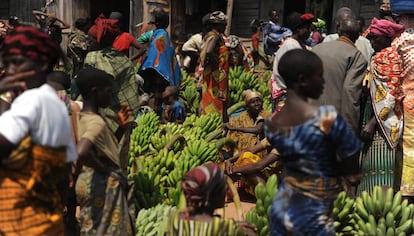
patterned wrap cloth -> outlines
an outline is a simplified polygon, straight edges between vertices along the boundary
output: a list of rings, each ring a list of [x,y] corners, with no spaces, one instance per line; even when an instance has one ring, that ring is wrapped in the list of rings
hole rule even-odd
[[[409,28],[404,31],[393,43],[402,60],[403,69],[402,78],[402,87],[404,95],[403,103],[404,117],[403,144],[403,154],[400,190],[403,196],[414,196],[414,135],[411,133],[414,128],[414,55],[414,28]]]
[[[2,157],[0,167],[0,235],[63,235],[63,217],[61,199],[58,190],[58,186],[65,179],[66,157],[66,148],[52,148],[33,144],[30,136],[24,138],[8,157]],[[56,63],[59,57],[59,47],[55,41],[45,33],[31,26],[18,26],[7,35],[1,49],[3,56],[14,55],[22,55],[34,61],[39,61],[47,63],[51,65]]]
[[[30,137],[26,137],[12,153],[9,157],[3,159],[0,168],[0,235],[63,235],[63,208],[58,190],[58,184],[65,179],[66,155],[66,148],[51,148],[33,144]]]
[[[201,109],[201,113],[204,114],[215,112],[222,113],[223,109],[223,101],[218,98],[219,92],[222,92],[227,100],[228,94],[228,82],[229,62],[229,58],[230,54],[228,49],[225,45],[224,38],[215,30],[211,30],[205,37],[204,41],[204,45],[208,45],[210,41],[217,37],[221,37],[217,44],[215,48],[215,55],[210,57],[217,57],[215,58],[209,58],[206,53],[207,47],[203,47],[203,49],[200,54],[200,64],[202,87]],[[216,58],[218,63],[212,63]]]
[[[395,148],[399,141],[402,134],[403,124],[403,118],[401,102],[403,98],[403,93],[401,87],[402,62],[397,52],[395,47],[388,47],[377,53],[372,57],[371,69],[370,92],[375,115],[388,143],[391,147]]]
[[[361,147],[361,143],[342,118],[337,113],[333,106],[321,106],[315,112],[312,118],[300,125],[279,127],[273,131],[269,130],[269,126],[265,126],[265,132],[270,144],[280,152],[280,156],[285,168],[286,175],[282,180],[272,206],[270,214],[271,235],[335,235],[332,216],[332,205],[337,195],[341,190],[341,172],[337,157],[348,158],[358,153]]]
[[[207,207],[211,205],[211,201],[222,196],[224,200],[226,189],[226,183],[223,171],[220,168],[218,164],[212,162],[197,167],[187,173],[182,179],[181,186],[183,190],[186,200],[188,209],[190,212],[198,208],[203,207]]]

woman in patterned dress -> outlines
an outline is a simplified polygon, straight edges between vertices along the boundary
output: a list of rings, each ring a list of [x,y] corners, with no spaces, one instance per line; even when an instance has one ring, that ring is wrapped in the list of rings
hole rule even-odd
[[[401,148],[399,144],[403,128],[403,122],[402,101],[403,97],[401,85],[402,79],[402,61],[395,48],[391,43],[404,29],[404,26],[392,22],[387,20],[379,20],[375,18],[372,21],[367,38],[370,39],[372,46],[375,51],[364,83],[367,93],[367,101],[364,109],[363,122],[364,125],[361,133],[361,137],[365,142],[365,146],[361,153],[361,171],[363,176],[357,190],[358,196],[364,191],[372,192],[374,186],[394,187],[395,174],[399,172],[395,172],[395,164],[396,158],[401,160]]]
[[[81,111],[78,115],[78,140],[77,149],[79,157],[79,163],[83,166],[77,180],[75,189],[78,202],[80,206],[80,219],[81,235],[134,236],[134,208],[129,205],[130,202],[127,197],[129,189],[127,182],[126,173],[120,168],[120,156],[118,144],[127,128],[129,123],[127,118],[132,114],[129,106],[123,105],[114,119],[119,125],[118,129],[114,134],[99,112],[99,108],[106,107],[110,104],[110,96],[113,77],[105,72],[101,70],[93,68],[87,68],[80,71],[77,76],[76,82],[79,89],[84,100],[84,104]]]
[[[200,55],[200,64],[202,86],[201,109],[201,114],[216,112],[221,113],[225,107],[224,107],[228,100],[228,83],[229,61],[229,51],[221,34],[224,33],[227,20],[226,16],[223,12],[217,11],[210,14],[207,22],[207,26],[210,30],[204,38],[204,45]]]
[[[322,77],[323,71],[321,59],[308,50],[295,49],[288,52],[281,58],[278,69],[287,86],[287,95],[286,102],[281,111],[266,122],[265,127],[265,133],[272,146],[278,150],[282,161],[285,167],[285,173],[276,196],[273,202],[270,214],[271,235],[335,235],[332,217],[332,205],[337,195],[341,190],[341,179],[342,175],[351,176],[356,172],[344,173],[351,170],[358,171],[353,166],[358,163],[357,155],[361,145],[357,138],[339,115],[333,106],[315,106],[308,102],[308,98],[317,99],[323,91],[324,81]]]

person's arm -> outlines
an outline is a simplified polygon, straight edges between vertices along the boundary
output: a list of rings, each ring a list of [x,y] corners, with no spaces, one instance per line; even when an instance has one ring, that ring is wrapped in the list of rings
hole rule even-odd
[[[254,154],[262,151],[269,147],[268,142],[261,141],[255,145],[248,148],[244,150],[238,154],[228,159],[227,161],[231,162],[235,162],[243,152],[249,152],[254,153]]]
[[[228,174],[239,174],[237,173],[245,174],[249,174],[254,173],[260,171],[266,167],[279,159],[279,157],[277,154],[273,153],[269,153],[269,154],[264,157],[264,158],[255,163],[250,164],[241,166],[234,168],[233,167],[228,169],[226,167]]]
[[[208,42],[206,46],[205,44],[206,50],[206,55],[207,63],[210,64],[218,64],[218,56],[216,50],[215,52],[216,46],[220,38],[220,36],[215,36],[209,41]]]
[[[233,126],[229,123],[227,123],[223,124],[223,128],[224,128],[230,131],[236,131],[246,133],[259,134],[263,132],[264,122],[265,121],[260,121],[256,126],[248,127],[237,127]]]
[[[129,119],[132,115],[132,112],[129,106],[125,104],[122,104],[121,107],[120,111],[118,112],[116,116],[107,115],[107,117],[113,120],[119,125],[115,133],[115,135],[119,141],[121,140],[126,130],[131,123],[133,123],[133,120],[129,120]]]
[[[36,22],[38,22],[42,19],[41,18],[42,15],[46,17],[48,16],[47,14],[41,11],[37,10],[32,10],[32,13],[34,17]]]
[[[367,67],[367,63],[365,59],[362,54],[358,51],[355,58],[349,58],[351,64],[347,67],[349,68],[344,79],[343,89],[341,96],[341,114],[342,116],[355,133],[359,133],[360,106],[360,100],[362,92],[362,84],[365,73]]]
[[[55,16],[57,15],[51,14],[47,14],[48,17],[50,21],[56,21],[60,23],[60,27],[63,31],[63,29],[67,29],[70,28],[70,25],[66,22],[57,17]]]
[[[105,165],[96,158],[96,154],[94,150],[94,146],[92,142],[89,139],[85,138],[81,138],[77,144],[78,162],[79,165],[84,165],[93,169],[99,172],[107,172]]]
[[[26,84],[25,80],[28,79],[36,74],[36,72],[34,71],[26,71],[28,72],[24,72],[5,77],[0,79],[0,94],[13,90],[24,91],[26,88]]]
[[[137,50],[138,48],[138,52],[134,55],[131,57],[130,58],[131,61],[134,61],[143,55],[144,55],[147,49],[147,45],[144,44],[137,41],[135,41],[132,43],[132,47],[133,45]]]

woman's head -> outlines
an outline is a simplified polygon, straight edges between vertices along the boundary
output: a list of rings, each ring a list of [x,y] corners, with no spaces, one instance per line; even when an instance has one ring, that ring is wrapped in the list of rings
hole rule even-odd
[[[291,29],[291,30],[296,38],[300,41],[306,41],[309,37],[311,32],[310,31],[311,26],[313,21],[314,21],[314,15],[308,13],[306,14],[301,14],[297,12],[292,12],[294,13],[289,14],[287,18],[286,25],[287,28]]]
[[[108,19],[102,14],[95,19],[94,24],[89,28],[88,33],[91,37],[97,41],[100,45],[104,47],[112,45],[114,41],[119,35],[121,31],[118,20],[112,19]]]
[[[288,88],[294,90],[302,95],[306,97],[315,99],[319,97],[323,90],[323,86],[324,82],[323,77],[323,68],[321,59],[314,53],[310,51],[301,49],[294,49],[285,53],[281,58],[278,65],[278,69],[279,73],[285,82]]]
[[[227,17],[223,12],[219,11],[216,11],[209,14],[208,24],[209,24],[211,28],[216,29],[218,32],[223,33],[224,33],[226,25],[227,25]]]
[[[242,93],[246,107],[246,108],[249,113],[250,114],[256,116],[263,110],[263,101],[262,96],[259,92],[255,92],[249,89],[244,91]]]
[[[190,212],[201,211],[213,212],[215,209],[223,207],[225,202],[225,197],[227,189],[225,177],[223,172],[217,164],[211,162],[197,167],[188,172],[182,179],[181,185],[186,199],[187,206]]]
[[[279,12],[277,10],[273,9],[269,11],[268,14],[269,20],[273,22],[274,23],[279,23]]]
[[[405,28],[404,27],[403,25],[397,24],[387,20],[379,20],[375,18],[371,21],[370,31],[367,37],[371,42],[371,44],[373,48],[376,52],[378,52],[387,47],[391,46],[391,42],[399,35],[403,32]]]
[[[12,75],[18,73],[34,70],[37,72],[35,76],[29,80],[26,81],[28,88],[32,88],[44,83],[45,81],[45,75],[51,72],[54,66],[62,55],[62,51],[56,42],[47,34],[31,26],[18,26],[7,34],[1,47],[0,53],[1,52],[6,75]]]
[[[109,104],[112,97],[112,84],[114,79],[113,76],[101,70],[91,67],[87,67],[87,68],[80,70],[76,76],[75,81],[80,93],[85,100],[94,100],[99,107],[107,107]]]
[[[169,16],[166,12],[159,8],[157,8],[157,10],[156,8],[152,14],[153,18],[153,21],[150,23],[153,23],[156,27],[156,28],[160,29],[164,29],[168,27],[170,22],[169,21]]]

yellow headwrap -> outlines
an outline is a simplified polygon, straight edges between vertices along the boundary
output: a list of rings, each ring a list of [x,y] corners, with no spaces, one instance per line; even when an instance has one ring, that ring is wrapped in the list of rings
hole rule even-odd
[[[246,105],[250,100],[254,98],[258,98],[262,99],[262,96],[259,92],[255,92],[249,89],[248,89],[244,91],[243,90],[242,96],[243,94],[244,101]]]

